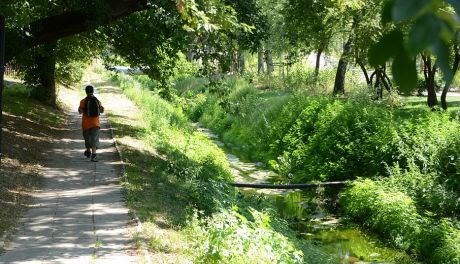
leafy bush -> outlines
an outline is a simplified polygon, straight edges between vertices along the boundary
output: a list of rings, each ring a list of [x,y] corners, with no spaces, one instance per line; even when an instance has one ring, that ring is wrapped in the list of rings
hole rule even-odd
[[[147,89],[143,89],[133,77],[119,74],[115,77],[123,89],[126,95],[138,104],[142,106],[143,116],[154,136],[149,138],[150,142],[154,144],[157,149],[170,157],[168,169],[170,173],[176,176],[187,190],[191,206],[208,215],[214,212],[230,201],[234,195],[233,190],[226,182],[230,181],[231,177],[224,153],[198,133],[194,133],[189,121],[180,108],[175,107],[170,103],[164,100],[158,95]]]
[[[401,192],[369,179],[362,179],[355,182],[342,193],[341,198],[341,203],[346,214],[353,219],[378,234],[389,243],[407,251],[416,254],[418,258],[428,263],[457,263],[460,258],[460,232],[458,224],[455,221],[445,218],[438,221],[420,215],[417,211],[414,201],[407,195]]]
[[[249,209],[249,218],[243,214],[239,213],[235,208],[215,215],[211,218],[202,220],[194,220],[189,231],[195,240],[190,249],[191,254],[194,256],[194,263],[295,263],[322,263],[337,263],[336,259],[317,250],[317,248],[307,242],[303,242],[301,246],[303,250],[299,250],[296,244],[292,242],[292,238],[275,231],[272,226],[270,214]]]
[[[75,61],[71,62],[70,62],[62,64],[58,64],[56,65],[55,76],[56,80],[64,85],[69,86],[79,83],[82,78],[84,69],[87,67],[87,63],[83,62]]]
[[[442,219],[440,224],[431,229],[430,235],[428,238],[432,241],[440,241],[440,245],[438,247],[434,247],[429,243],[421,250],[422,254],[427,253],[432,256],[428,256],[432,261],[434,263],[444,263],[449,264],[460,263],[460,226],[459,222],[455,223],[447,219]],[[433,253],[433,248],[435,248]]]
[[[235,189],[227,183],[232,180],[227,160],[223,152],[200,133],[196,132],[189,122],[181,108],[164,100],[157,94],[147,89],[143,89],[133,77],[123,75],[119,75],[114,77],[121,85],[126,95],[141,106],[143,122],[147,125],[144,138],[163,155],[167,164],[161,173],[167,175],[167,181],[173,184],[177,196],[186,201],[187,207],[183,209],[189,214],[185,217],[190,220],[189,227],[190,240],[195,242],[190,246],[190,253],[198,263],[337,263],[334,258],[320,251],[318,247],[296,237],[285,222],[280,220],[272,210],[259,211],[255,210],[233,210],[230,206],[241,204],[245,207],[253,201],[249,199],[236,199]],[[207,107],[218,104],[217,98],[215,102],[206,101]]]
[[[418,237],[424,224],[417,212],[416,208],[412,199],[403,193],[398,191],[388,192],[384,187],[369,179],[363,179],[354,182],[351,187],[341,194],[341,200],[345,213],[365,226],[376,232],[389,241],[394,245],[406,250],[414,249]]]
[[[408,169],[402,170],[397,163],[389,172],[390,176],[382,179],[381,183],[389,189],[398,190],[410,196],[416,203],[418,210],[421,214],[428,213],[429,215],[434,214],[437,216],[452,216],[458,214],[460,211],[460,206],[458,197],[453,191],[448,189],[437,174],[433,172],[422,173],[420,169],[413,164],[409,164]]]

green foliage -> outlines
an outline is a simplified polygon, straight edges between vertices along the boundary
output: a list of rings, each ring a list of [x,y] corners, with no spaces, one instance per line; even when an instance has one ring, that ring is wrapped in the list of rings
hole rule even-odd
[[[113,77],[123,89],[126,94],[142,108],[142,119],[146,129],[142,134],[144,139],[161,154],[165,166],[155,166],[155,157],[150,157],[142,164],[131,167],[130,170],[138,170],[143,167],[148,167],[142,180],[135,178],[130,182],[148,181],[142,185],[129,186],[128,199],[137,207],[142,209],[141,213],[146,219],[153,209],[144,200],[132,195],[137,191],[141,197],[155,196],[149,192],[156,189],[149,184],[159,185],[156,177],[162,178],[160,189],[169,188],[172,184],[174,194],[169,199],[179,200],[186,208],[177,208],[186,212],[186,218],[191,221],[174,224],[188,226],[191,244],[189,252],[196,263],[319,263],[337,263],[334,258],[322,252],[315,246],[307,241],[296,238],[285,222],[280,220],[274,211],[264,206],[263,211],[251,210],[236,210],[231,206],[241,204],[243,208],[258,204],[250,199],[236,199],[235,190],[227,183],[233,179],[230,174],[227,160],[223,152],[190,125],[181,108],[160,98],[157,94],[146,88],[142,88],[135,78],[122,74]],[[244,96],[245,92],[239,95]]]
[[[337,263],[336,259],[317,250],[317,248],[307,242],[300,242],[302,250],[298,250],[298,245],[292,242],[293,238],[275,231],[270,214],[249,208],[246,213],[240,211],[235,209],[221,212],[208,219],[196,220],[192,223],[189,231],[195,240],[193,244],[189,250],[194,257],[194,263],[310,263]]]
[[[460,232],[458,224],[456,221],[445,218],[438,221],[420,215],[417,211],[414,201],[407,195],[402,192],[368,179],[362,179],[354,182],[341,194],[341,200],[345,213],[353,219],[363,224],[364,226],[377,233],[389,243],[414,254],[421,260],[430,263],[458,263],[460,256],[459,243],[459,236]]]
[[[363,179],[354,182],[346,191],[342,193],[341,202],[346,214],[370,229],[378,233],[395,245],[406,250],[411,250],[415,247],[414,243],[425,223],[418,221],[420,220],[416,208],[412,199],[403,193],[395,191],[389,192],[382,186],[369,179]]]
[[[448,185],[455,188],[460,185],[456,175],[460,157],[459,149],[460,138],[457,134],[460,125],[451,119],[451,115],[424,110],[411,111],[392,107],[398,102],[375,103],[370,101],[367,93],[362,96],[352,96],[350,100],[339,100],[324,96],[312,96],[306,95],[312,91],[305,87],[306,92],[300,92],[293,94],[260,91],[243,80],[230,79],[217,82],[207,88],[201,86],[194,90],[188,90],[187,95],[180,103],[188,115],[220,134],[226,143],[237,146],[250,157],[270,163],[274,169],[284,175],[295,174],[294,180],[298,182],[314,180],[337,180],[352,179],[357,176],[386,175],[385,164],[391,166],[398,161],[402,169],[413,163],[423,171],[439,171]]]
[[[449,47],[452,41],[456,41],[459,24],[456,18],[456,14],[450,4],[458,11],[458,5],[457,1],[449,1],[427,0],[420,1],[414,0],[407,1],[403,0],[388,0],[382,12],[384,24],[389,23],[392,17],[395,29],[392,31],[397,33],[384,36],[373,48],[374,52],[371,51],[369,60],[373,66],[381,65],[393,57],[392,72],[402,91],[411,91],[415,88],[417,79],[416,68],[414,61],[414,56],[421,52],[428,51],[436,55],[437,63],[442,71],[445,82],[450,84],[453,78],[453,73],[450,67],[450,54]],[[408,36],[403,38],[403,34]]]
[[[191,206],[208,215],[222,207],[232,199],[233,191],[227,183],[231,178],[226,159],[222,151],[203,138],[200,134],[194,133],[187,119],[181,110],[175,107],[147,89],[141,87],[134,78],[123,74],[113,76],[123,89],[126,95],[138,104],[142,106],[144,119],[151,134],[149,141],[161,152],[170,157],[166,171],[182,182],[183,188],[187,189],[187,195]]]
[[[56,73],[55,71],[56,77],[56,81],[57,81],[67,86],[70,86],[76,84],[80,82],[83,76],[84,70],[88,66],[86,62],[73,61],[65,64],[57,64],[56,67]]]
[[[413,199],[420,214],[426,214],[432,216],[452,216],[458,214],[460,211],[460,201],[457,194],[456,194],[443,183],[443,179],[433,172],[422,173],[418,167],[410,163],[408,169],[403,170],[397,165],[392,168],[389,172],[389,177],[382,179],[382,183],[387,189],[398,190],[406,194]]]

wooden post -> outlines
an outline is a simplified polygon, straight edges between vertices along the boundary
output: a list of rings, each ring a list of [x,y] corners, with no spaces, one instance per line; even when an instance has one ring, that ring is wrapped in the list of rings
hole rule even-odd
[[[2,143],[3,123],[3,99],[4,77],[4,72],[5,44],[5,18],[4,16],[0,16],[0,177],[2,176],[1,171],[2,158],[3,154],[2,149]]]

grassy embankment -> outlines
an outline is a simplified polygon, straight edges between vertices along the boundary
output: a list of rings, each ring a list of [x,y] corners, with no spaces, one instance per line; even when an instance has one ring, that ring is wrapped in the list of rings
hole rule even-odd
[[[308,181],[355,180],[361,177],[365,179],[356,181],[341,195],[344,213],[367,229],[378,234],[390,245],[403,249],[424,261],[432,263],[458,263],[460,258],[460,227],[458,216],[460,212],[460,143],[458,114],[460,102],[451,96],[449,112],[432,111],[425,106],[424,98],[399,98],[393,95],[384,101],[371,101],[368,92],[353,93],[347,98],[336,99],[318,94],[314,88],[308,87],[303,91],[281,92],[276,90],[260,91],[244,80],[232,78],[209,85],[190,85],[197,82],[191,78],[179,87],[183,108],[194,121],[199,121],[219,134],[224,142],[241,150],[254,160],[265,161],[282,175],[286,176],[285,181],[303,182]]]
[[[27,89],[18,82],[12,82],[10,81],[6,87],[3,96],[4,103],[3,122],[3,133],[2,148],[3,152],[0,182],[0,237],[9,235],[19,223],[19,219],[24,211],[31,203],[31,193],[41,185],[40,168],[45,158],[41,153],[51,146],[53,140],[59,132],[66,119],[65,115],[60,111],[44,105],[39,102],[29,98]]]
[[[126,166],[127,180],[124,184],[129,207],[134,210],[144,224],[144,232],[137,238],[147,242],[148,248],[153,255],[171,263],[191,261],[195,263],[337,263],[337,259],[324,253],[307,241],[297,239],[295,235],[267,204],[263,200],[239,197],[234,189],[227,184],[232,180],[224,153],[195,129],[181,108],[162,99],[131,77],[124,75],[118,75],[112,79],[122,88],[124,93],[138,106],[139,112],[125,115],[126,108],[115,109],[108,115],[115,129],[115,134],[121,148]],[[106,100],[115,101],[116,91],[106,89],[103,93],[109,94]]]

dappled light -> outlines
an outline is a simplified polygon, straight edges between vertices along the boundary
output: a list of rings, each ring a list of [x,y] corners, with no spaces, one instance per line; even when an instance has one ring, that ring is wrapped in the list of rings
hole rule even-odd
[[[316,264],[460,264],[460,39],[460,0],[174,0],[8,1],[0,3],[0,232],[0,263],[62,263],[95,264],[99,263],[180,264],[190,263],[231,264],[301,263]]]
[[[53,140],[55,147],[44,150],[43,154],[47,156],[46,164],[42,170],[44,184],[33,195],[33,203],[22,219],[18,230],[12,239],[5,247],[6,253],[0,257],[2,262],[11,263],[33,261],[37,259],[59,261],[83,261],[111,259],[117,258],[121,261],[132,261],[132,256],[126,255],[127,250],[131,250],[131,240],[128,235],[126,227],[130,221],[118,183],[118,176],[120,175],[121,165],[110,137],[110,129],[105,126],[102,130],[100,151],[101,161],[96,164],[89,162],[82,154],[83,141],[79,127],[79,118],[75,113],[71,118],[71,129],[60,131],[59,138]]]

